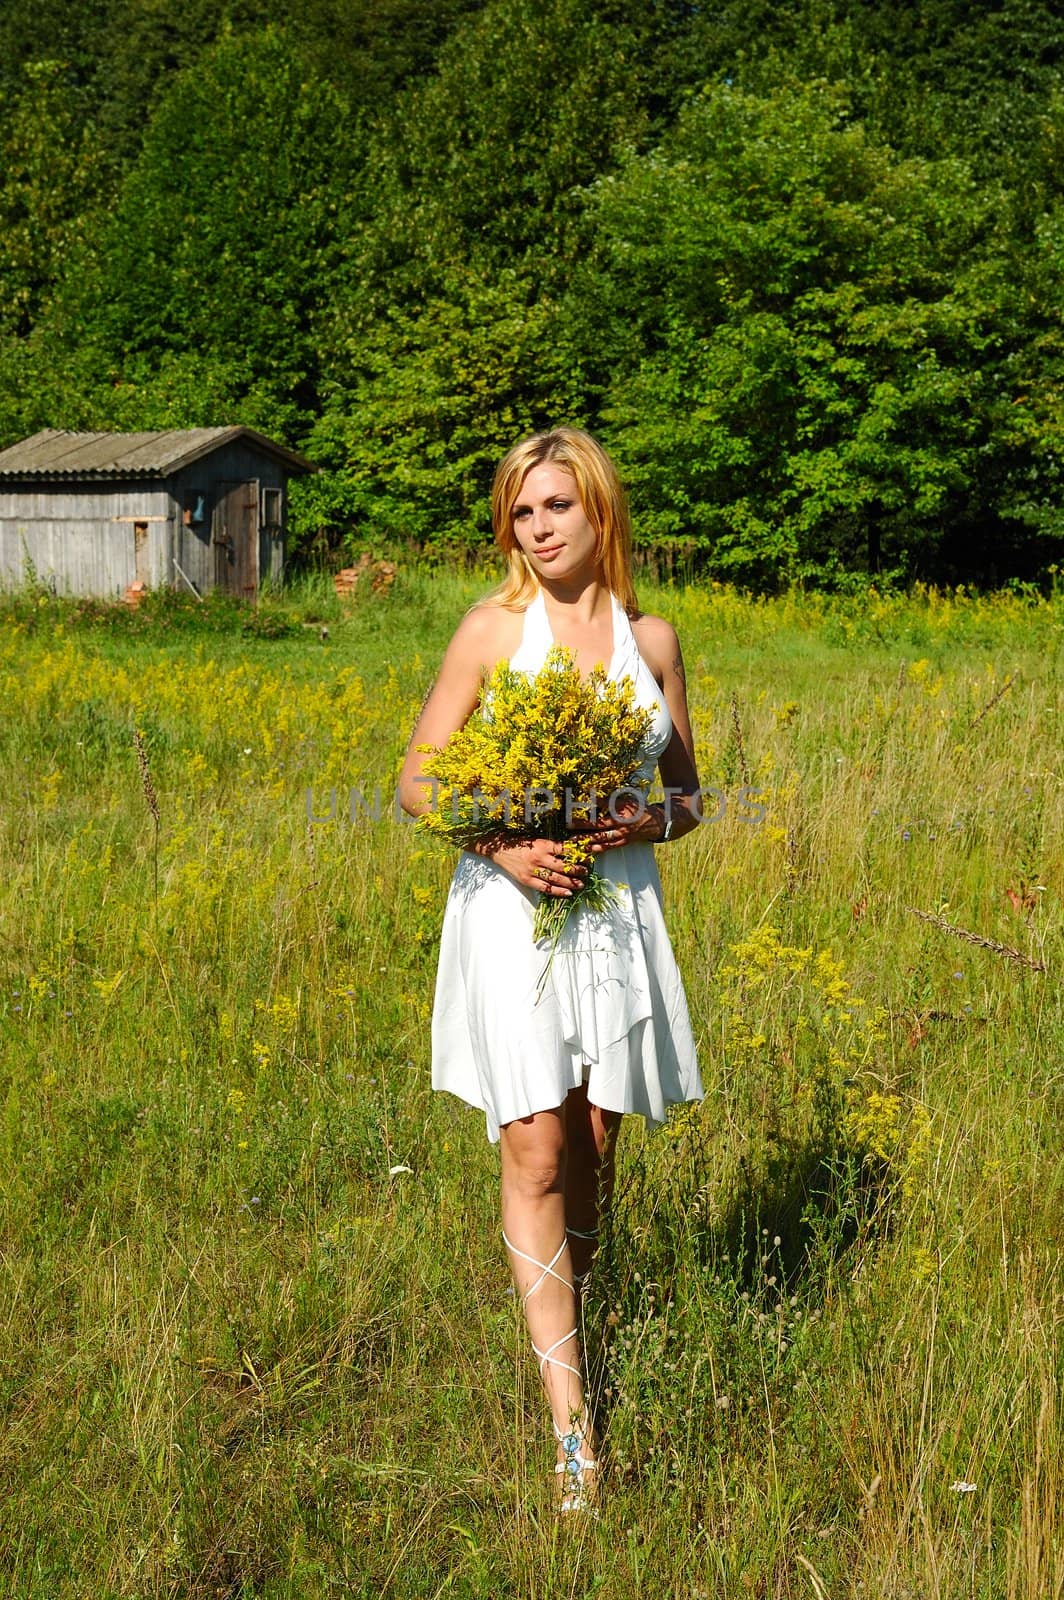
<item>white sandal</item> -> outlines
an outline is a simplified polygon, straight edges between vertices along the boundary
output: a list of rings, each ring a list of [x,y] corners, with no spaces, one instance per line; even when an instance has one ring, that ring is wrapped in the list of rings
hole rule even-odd
[[[580,1447],[586,1441],[582,1425],[578,1425],[567,1433],[562,1433],[553,1423],[555,1435],[564,1452],[564,1459],[555,1466],[556,1475],[565,1475],[564,1492],[558,1507],[561,1514],[584,1513],[597,1517],[599,1513],[593,1503],[597,1479],[587,1479],[585,1474],[597,1472],[598,1461],[584,1457]]]

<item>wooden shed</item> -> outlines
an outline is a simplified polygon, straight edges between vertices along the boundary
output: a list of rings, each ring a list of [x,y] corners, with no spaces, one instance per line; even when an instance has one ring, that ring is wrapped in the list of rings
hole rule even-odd
[[[304,457],[248,428],[237,426],[120,434],[44,430],[0,452],[0,583],[11,586],[26,576],[27,557],[38,577],[60,593],[115,598],[146,587],[187,586],[201,595],[216,587],[253,600],[264,577],[277,578],[283,570],[288,478],[316,469]]]

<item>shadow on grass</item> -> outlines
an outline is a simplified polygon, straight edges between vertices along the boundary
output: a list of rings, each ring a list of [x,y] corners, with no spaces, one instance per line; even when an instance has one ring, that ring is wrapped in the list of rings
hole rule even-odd
[[[672,1405],[664,1372],[681,1367],[686,1375],[675,1390],[692,1396],[700,1361],[712,1369],[705,1400],[710,1407],[718,1400],[717,1389],[757,1391],[766,1375],[766,1355],[773,1373],[786,1383],[797,1322],[814,1326],[828,1301],[841,1295],[869,1255],[892,1230],[897,1191],[888,1166],[872,1168],[847,1147],[834,1121],[799,1141],[766,1140],[720,1181],[720,1144],[697,1126],[660,1150],[649,1140],[626,1171],[596,1262],[594,1293],[585,1321],[589,1381],[598,1429],[609,1429],[618,1394],[638,1395],[641,1418]]]
[[[723,1275],[738,1289],[765,1296],[765,1258],[771,1255],[776,1295],[801,1293],[810,1303],[819,1299],[845,1259],[858,1257],[891,1231],[895,1197],[888,1164],[871,1165],[849,1148],[835,1122],[802,1140],[764,1139],[752,1155],[741,1155],[725,1184],[715,1178],[721,1167],[719,1145],[699,1131],[685,1132],[662,1160],[650,1142],[625,1174],[600,1252],[600,1263],[619,1290],[638,1272],[668,1295],[688,1276]]]

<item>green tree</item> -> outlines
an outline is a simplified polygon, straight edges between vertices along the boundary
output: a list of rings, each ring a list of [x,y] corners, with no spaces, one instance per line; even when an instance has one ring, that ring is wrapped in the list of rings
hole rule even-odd
[[[159,99],[177,75],[194,67],[223,38],[258,36],[271,26],[284,28],[315,72],[355,104],[378,112],[401,85],[431,71],[441,44],[459,20],[482,0],[305,0],[295,9],[285,0],[184,0],[178,7],[169,0],[5,0],[0,10],[0,101],[21,89],[23,68],[46,55],[67,64],[71,85],[78,95],[83,119],[95,128],[107,167],[114,178],[134,160]]]
[[[80,117],[68,70],[58,61],[45,60],[25,65],[21,89],[0,125],[0,335],[26,335],[37,320],[55,284],[67,253],[83,229],[85,216],[97,201],[99,152],[91,130]]]
[[[963,155],[980,174],[1003,174],[1023,168],[1040,116],[1061,79],[1059,7],[1051,0],[996,0],[993,5],[970,5],[967,0],[893,0],[890,5],[868,5],[865,0],[725,0],[721,5],[691,7],[687,25],[675,35],[670,48],[668,74],[674,89],[699,89],[709,80],[765,96],[789,81],[828,79],[848,85],[854,113],[875,142],[886,143],[905,155]]]
[[[0,447],[48,423],[54,415],[66,425],[65,397],[61,393],[57,363],[38,326],[101,201],[99,152],[92,127],[83,118],[70,72],[62,62],[46,60],[22,65],[17,94],[9,99],[0,118]]]
[[[584,0],[494,0],[455,31],[441,52],[436,76],[408,90],[375,136],[368,162],[377,180],[374,212],[352,237],[327,355],[328,401],[309,448],[334,471],[306,488],[305,515],[358,539],[404,537],[444,544],[484,542],[491,464],[518,433],[580,413],[584,384],[563,360],[556,322],[561,294],[583,246],[582,221],[587,186],[609,165],[622,139],[646,139],[653,124],[658,82],[649,35],[669,6],[587,5]]]
[[[282,32],[271,30],[257,38],[236,36],[219,42],[193,69],[178,75],[160,104],[79,284],[71,282],[62,312],[68,340],[87,341],[96,351],[99,413],[108,421],[184,414],[187,421],[204,421],[203,407],[290,434],[298,433],[316,406],[318,321],[326,305],[350,212],[359,205],[362,140],[346,100],[316,76]]]
[[[607,435],[629,471],[642,541],[702,553],[716,570],[757,582],[857,564],[909,572],[928,568],[945,530],[1001,513],[984,500],[997,440],[993,375],[1007,331],[995,224],[1001,197],[977,186],[962,162],[899,161],[848,121],[845,93],[815,84],[761,97],[720,86],[695,96],[664,145],[649,155],[634,154],[596,189],[588,226],[595,246],[565,305],[577,358],[591,378]]]

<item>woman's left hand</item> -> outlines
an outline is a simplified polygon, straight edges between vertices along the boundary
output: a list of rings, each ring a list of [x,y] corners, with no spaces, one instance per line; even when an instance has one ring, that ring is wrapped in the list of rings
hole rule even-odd
[[[571,823],[571,831],[586,839],[587,847],[593,855],[635,843],[656,843],[661,841],[665,826],[664,805],[637,805],[633,800],[626,800],[614,808],[617,813],[616,817],[608,813],[593,823]]]

